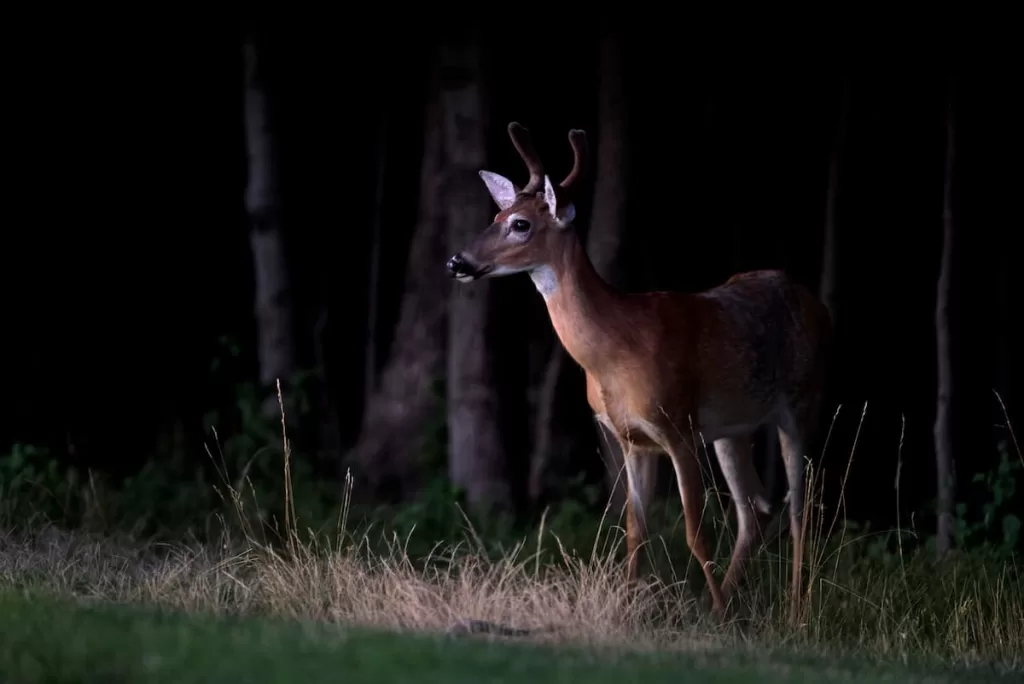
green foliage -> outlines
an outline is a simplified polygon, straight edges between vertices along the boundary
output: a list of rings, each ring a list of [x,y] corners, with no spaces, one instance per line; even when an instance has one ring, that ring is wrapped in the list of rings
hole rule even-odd
[[[261,398],[253,386],[240,386],[234,417],[243,427],[224,438],[213,431],[206,464],[177,449],[147,463],[137,472],[117,484],[94,473],[63,466],[43,448],[18,444],[0,460],[0,523],[28,527],[38,520],[54,521],[63,526],[168,540],[190,537],[213,540],[225,526],[248,533],[257,530],[262,539],[282,535],[286,502],[294,507],[299,529],[319,535],[336,533],[343,506],[343,488],[333,480],[317,478],[308,459],[293,455],[289,462],[291,498],[286,498],[281,422],[267,417],[257,409]],[[396,506],[353,506],[347,511],[348,534],[377,545],[401,540],[410,558],[419,560],[434,552],[438,543],[469,542],[474,551],[498,558],[524,539],[537,538],[539,517],[517,521],[505,512],[471,513],[464,504],[464,495],[442,475],[429,480],[413,499]],[[1021,543],[1020,519],[1012,512],[1022,467],[1019,460],[1010,456],[1005,443],[1000,445],[1000,462],[991,472],[977,474],[972,483],[988,495],[977,511],[963,503],[957,505],[957,547],[1007,561]],[[563,496],[545,512],[540,550],[542,562],[554,562],[565,552],[584,556],[611,543],[607,529],[621,524],[620,511],[603,510],[601,486],[584,484],[582,476],[566,484]],[[873,531],[869,526],[843,520],[838,538],[847,546],[845,562],[892,568],[901,562],[901,553],[922,542],[913,529]],[[674,496],[657,500],[648,513],[655,540],[650,547],[660,566],[682,567],[689,561],[680,507]],[[713,494],[705,512],[711,544],[721,549],[732,541],[732,531],[720,526],[725,512]],[[925,536],[926,546],[933,544],[933,536]],[[443,473],[443,461],[433,464]],[[293,402],[298,413],[302,402]],[[435,451],[430,459],[443,458]]]
[[[66,527],[169,540],[191,537],[215,539],[225,526],[266,533],[280,531],[286,498],[281,417],[263,409],[271,401],[276,408],[277,397],[249,382],[238,382],[237,377],[245,377],[238,345],[227,338],[220,339],[221,353],[211,364],[212,379],[233,389],[231,400],[205,413],[204,422],[208,437],[204,445],[188,444],[179,425],[165,431],[154,452],[138,471],[118,481],[97,472],[63,464],[44,448],[16,443],[7,455],[0,455],[0,524],[29,527],[35,521],[50,521]],[[299,521],[321,526],[338,517],[341,488],[336,482],[316,477],[309,458],[292,458],[289,463],[292,504]],[[309,415],[312,403],[310,385],[318,379],[317,371],[304,370],[285,380],[282,400],[290,422],[300,422]]]
[[[77,517],[75,507],[82,504],[83,485],[80,473],[73,467],[64,468],[57,459],[51,457],[48,450],[44,448],[15,443],[8,455],[0,457],[0,521],[22,520],[27,522],[40,515],[46,518],[63,517]]]
[[[1007,559],[1015,552],[1021,539],[1021,518],[1012,511],[1018,486],[1017,480],[1024,472],[1024,464],[1018,456],[1011,456],[1008,443],[1004,440],[998,444],[1000,459],[998,465],[992,470],[975,474],[971,481],[973,486],[985,492],[985,498],[980,511],[980,516],[973,515],[967,504],[961,501],[955,507],[955,522],[954,533],[958,548],[978,548]]]

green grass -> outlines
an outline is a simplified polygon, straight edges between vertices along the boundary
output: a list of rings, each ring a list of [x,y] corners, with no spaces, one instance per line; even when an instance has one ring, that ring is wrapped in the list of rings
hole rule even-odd
[[[882,666],[819,656],[812,658],[777,653],[713,650],[686,652],[626,652],[481,639],[395,633],[262,617],[232,617],[180,612],[141,605],[75,601],[65,598],[9,592],[0,595],[0,680],[11,684],[37,682],[164,682],[182,684],[193,682],[306,682],[376,682],[525,682],[536,683],[585,681],[589,684],[636,682],[738,683],[743,682],[903,682],[1010,681],[1010,677],[983,671],[917,671],[901,665]]]

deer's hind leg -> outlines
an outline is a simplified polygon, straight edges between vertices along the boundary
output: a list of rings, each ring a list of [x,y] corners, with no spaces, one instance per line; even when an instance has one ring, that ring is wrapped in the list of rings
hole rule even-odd
[[[711,597],[714,612],[720,616],[724,615],[725,605],[721,590],[713,573],[710,554],[701,527],[701,523],[704,512],[705,492],[701,475],[699,458],[692,439],[680,435],[665,447],[671,459],[675,472],[685,520],[687,544],[693,556],[704,572]]]
[[[727,601],[735,592],[744,573],[744,567],[751,554],[751,549],[762,532],[760,526],[771,512],[768,494],[757,472],[753,461],[750,435],[743,436],[718,438],[714,443],[715,451],[737,512],[737,536],[731,559],[722,584],[723,598]]]
[[[791,585],[790,622],[795,621],[800,612],[800,606],[802,591],[802,567],[804,552],[805,468],[805,459],[808,440],[816,423],[818,412],[816,401],[809,401],[788,407],[781,411],[778,427],[781,453],[784,461],[788,486],[788,503],[790,522],[790,530],[793,543],[793,561]]]

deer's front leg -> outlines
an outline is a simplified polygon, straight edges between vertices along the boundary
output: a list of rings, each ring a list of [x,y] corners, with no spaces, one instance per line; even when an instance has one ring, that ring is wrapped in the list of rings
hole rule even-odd
[[[657,451],[634,448],[627,442],[620,440],[625,462],[627,478],[626,535],[628,560],[627,569],[627,583],[636,582],[642,552],[641,547],[647,539],[648,533],[647,517],[656,482]]]

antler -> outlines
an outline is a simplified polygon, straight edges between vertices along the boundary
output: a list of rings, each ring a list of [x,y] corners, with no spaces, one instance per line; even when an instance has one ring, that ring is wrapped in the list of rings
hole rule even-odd
[[[522,189],[521,193],[535,193],[542,188],[544,173],[543,165],[532,143],[528,130],[517,122],[511,122],[508,126],[508,132],[513,144],[526,165],[530,175],[527,185]]]
[[[571,129],[568,135],[570,144],[574,153],[574,163],[572,169],[562,182],[558,185],[562,188],[569,191],[579,179],[583,173],[587,163],[587,155],[588,151],[587,144],[586,135],[584,131],[580,129]]]
[[[532,140],[527,129],[517,122],[511,122],[508,126],[509,136],[528,169],[530,174],[530,179],[521,192],[528,194],[539,191],[543,182],[544,170],[542,162],[533,145]],[[571,129],[568,134],[569,142],[574,154],[574,163],[570,172],[559,185],[562,190],[570,190],[584,173],[588,158],[588,149],[585,131],[581,129]]]

